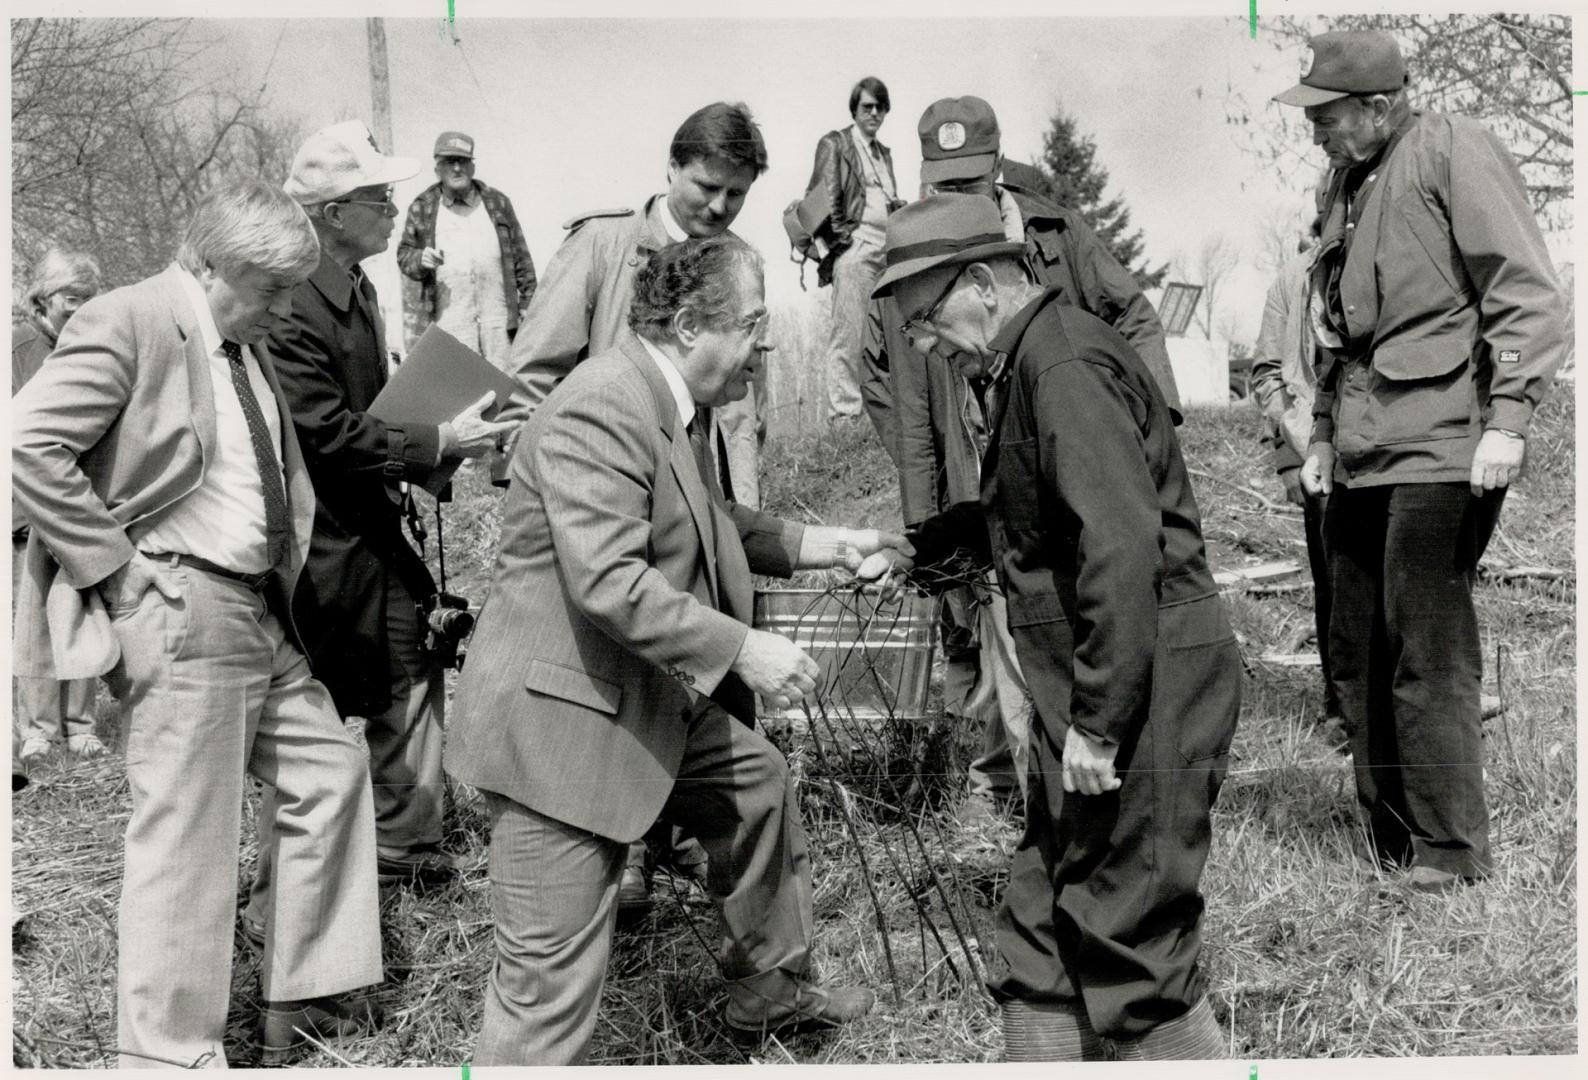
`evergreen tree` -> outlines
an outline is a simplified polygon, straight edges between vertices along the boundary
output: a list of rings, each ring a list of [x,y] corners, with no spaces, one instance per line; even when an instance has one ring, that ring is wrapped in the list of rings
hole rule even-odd
[[[1109,172],[1096,161],[1096,141],[1078,131],[1075,119],[1059,107],[1052,116],[1050,130],[1045,134],[1042,158],[1029,171],[1021,167],[1018,180],[1006,164],[1006,179],[1018,184],[1023,179],[1037,187],[1038,192],[1062,206],[1078,212],[1119,262],[1130,270],[1143,290],[1160,285],[1167,272],[1167,264],[1152,268],[1141,261],[1144,243],[1140,230],[1130,230],[1130,213],[1122,198],[1105,199]]]

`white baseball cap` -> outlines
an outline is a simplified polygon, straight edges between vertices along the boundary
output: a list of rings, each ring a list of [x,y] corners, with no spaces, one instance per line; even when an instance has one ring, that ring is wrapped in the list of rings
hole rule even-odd
[[[299,204],[312,205],[330,201],[362,187],[390,184],[416,176],[422,164],[417,158],[382,155],[366,123],[359,120],[350,120],[328,126],[311,135],[297,152],[283,190]]]

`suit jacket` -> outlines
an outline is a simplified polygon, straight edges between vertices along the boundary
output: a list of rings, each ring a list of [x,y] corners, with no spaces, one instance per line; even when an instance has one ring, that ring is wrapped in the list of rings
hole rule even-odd
[[[13,400],[13,482],[16,499],[33,528],[16,603],[14,654],[18,674],[61,679],[98,676],[114,668],[121,652],[95,585],[130,560],[148,519],[198,487],[217,436],[211,365],[189,300],[174,265],[160,274],[92,299],[68,321],[51,359]],[[307,555],[315,500],[270,353],[257,345],[252,350],[273,393],[281,420],[283,463],[294,537],[287,565],[270,587],[270,599],[293,635],[287,602]]]
[[[706,693],[745,720],[754,704],[742,682],[727,673],[747,633],[753,599],[751,573],[791,574],[804,527],[726,503],[707,492],[666,379],[632,334],[612,350],[580,364],[537,409],[517,442],[492,583],[459,684],[445,754],[446,770],[462,782],[499,793],[567,824],[628,843],[653,824],[671,789],[685,745],[687,712]]]
[[[294,599],[311,665],[344,716],[378,714],[390,705],[393,658],[387,638],[385,608],[388,591],[400,580],[419,601],[436,589],[427,567],[403,537],[401,480],[424,483],[435,466],[439,434],[436,425],[388,426],[366,412],[387,381],[387,370],[371,308],[357,296],[350,274],[331,258],[324,258],[313,274],[294,291],[291,315],[269,341],[317,499],[307,570]]]

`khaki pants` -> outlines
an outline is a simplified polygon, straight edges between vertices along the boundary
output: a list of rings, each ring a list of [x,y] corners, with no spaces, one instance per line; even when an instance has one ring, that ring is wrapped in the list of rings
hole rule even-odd
[[[878,229],[856,228],[850,247],[838,256],[833,265],[831,319],[826,368],[829,419],[860,416],[862,407],[860,390],[862,337],[871,301],[871,291],[883,269],[882,235]]]
[[[382,979],[371,794],[363,756],[343,728],[329,697],[260,595],[235,582],[189,568],[162,566],[160,574],[181,591],[181,600],[168,601],[154,588],[110,607],[123,658],[106,678],[126,714],[126,762],[133,806],[125,837],[125,867],[119,914],[118,1031],[121,1067],[159,1067],[150,1057],[224,1067],[223,1036],[230,992],[237,868],[245,774],[276,789],[272,818],[261,825],[260,852],[274,864],[275,885],[264,907],[266,939],[260,983],[266,1001],[324,996],[376,983]]]

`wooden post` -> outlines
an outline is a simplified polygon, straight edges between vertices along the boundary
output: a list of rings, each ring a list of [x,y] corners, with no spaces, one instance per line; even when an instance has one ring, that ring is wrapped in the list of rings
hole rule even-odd
[[[386,38],[383,19],[378,17],[367,18],[368,46],[371,88],[373,104],[372,120],[373,132],[383,153],[393,153],[394,146]]]

